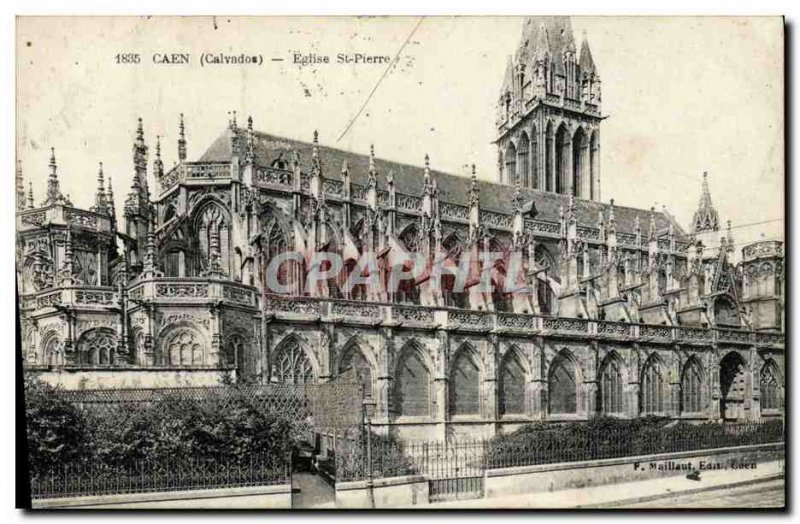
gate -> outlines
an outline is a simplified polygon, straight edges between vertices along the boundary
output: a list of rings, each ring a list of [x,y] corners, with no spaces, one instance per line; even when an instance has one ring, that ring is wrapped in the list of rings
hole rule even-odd
[[[406,451],[420,472],[429,479],[429,493],[431,502],[451,500],[457,500],[484,497],[484,478],[487,443],[483,441],[460,441],[446,442],[431,442],[413,443],[406,446]]]

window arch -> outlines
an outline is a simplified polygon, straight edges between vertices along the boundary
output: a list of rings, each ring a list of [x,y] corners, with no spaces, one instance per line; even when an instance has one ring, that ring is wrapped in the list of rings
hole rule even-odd
[[[341,374],[352,369],[355,374],[357,383],[362,386],[366,397],[372,397],[374,392],[372,367],[366,357],[364,352],[358,344],[354,343],[346,347],[342,356],[339,366],[338,372]]]
[[[548,382],[549,410],[551,414],[572,414],[577,413],[577,382],[575,366],[571,359],[562,354],[555,358],[551,366]]]
[[[681,413],[700,413],[703,409],[703,374],[701,365],[695,357],[689,358],[684,366],[681,379]]]
[[[63,345],[61,338],[57,335],[53,334],[44,338],[45,341],[43,345],[43,363],[52,366],[62,366],[65,362],[64,358]]]
[[[588,146],[588,141],[582,128],[579,127],[576,131],[572,143],[572,195],[579,197],[584,197],[584,193],[583,186],[585,182],[587,168]]]
[[[590,141],[589,164],[589,193],[588,198],[593,199],[597,197],[596,193],[595,180],[598,175],[599,167],[599,148],[600,150],[598,131],[594,130],[591,134]]]
[[[316,377],[312,363],[307,353],[296,339],[293,337],[281,343],[274,354],[272,360],[272,367],[271,378],[273,382],[292,384],[308,384],[316,382]]]
[[[113,364],[116,342],[115,334],[111,330],[97,329],[93,329],[81,335],[78,345],[77,364],[87,366],[109,366]]]
[[[648,359],[642,371],[641,396],[641,410],[642,414],[660,414],[666,412],[666,383],[663,366],[660,360],[654,355]]]
[[[413,346],[407,346],[400,356],[397,367],[394,401],[395,412],[402,416],[430,416],[430,372],[419,349]]]
[[[475,415],[480,413],[480,372],[470,349],[464,347],[458,352],[451,368],[449,390],[449,412],[451,416],[458,415]]]
[[[243,337],[237,333],[229,337],[226,345],[222,364],[227,367],[236,368],[240,367],[243,362],[245,342]]]
[[[467,300],[468,294],[466,291],[462,292],[454,292],[455,276],[445,271],[441,277],[441,291],[445,307],[467,308]],[[457,266],[463,250],[463,243],[456,232],[451,232],[442,242],[442,247],[447,254],[448,259]]]
[[[555,152],[556,156],[555,161],[555,192],[559,194],[566,194],[568,189],[568,182],[571,175],[569,172],[569,162],[571,154],[571,145],[568,132],[565,125],[561,124],[556,132],[555,141]]]
[[[190,328],[178,328],[166,338],[164,346],[163,356],[169,365],[176,366],[201,366],[205,364],[205,353],[204,342],[196,331]]]
[[[558,272],[554,260],[545,246],[538,244],[533,255],[538,268],[545,270],[537,275],[538,280],[537,285],[537,297],[541,313],[548,314],[552,313],[554,309],[555,299],[555,295],[549,283],[549,279]]]
[[[510,349],[504,357],[500,366],[499,379],[499,407],[500,415],[513,414],[525,414],[525,381],[526,373],[516,350]]]
[[[209,268],[210,259],[212,247],[215,242],[218,246],[220,268],[225,275],[230,275],[230,257],[231,253],[230,234],[230,223],[226,211],[218,204],[214,202],[205,205],[197,212],[195,220],[195,240],[197,244],[197,253],[196,270],[199,275]]]
[[[505,158],[505,178],[504,182],[509,184],[515,182],[517,175],[517,151],[513,142],[509,141],[506,149]]]
[[[600,369],[600,382],[598,392],[598,412],[605,414],[621,414],[624,412],[623,379],[621,362],[617,354],[612,352],[604,360]]]
[[[782,408],[781,395],[781,390],[782,386],[780,378],[780,373],[777,364],[771,359],[764,364],[760,375],[761,405],[761,410],[778,410]]]
[[[509,181],[514,183],[518,180],[521,187],[530,187],[530,169],[529,156],[530,142],[527,133],[523,132],[518,140],[517,155],[517,178]]]
[[[554,160],[553,156],[554,142],[555,140],[552,122],[548,122],[545,134],[545,180],[544,189],[549,192],[554,192]]]

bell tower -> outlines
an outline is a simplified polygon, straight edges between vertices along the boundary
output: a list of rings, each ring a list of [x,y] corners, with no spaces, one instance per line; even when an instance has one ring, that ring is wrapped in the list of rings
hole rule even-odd
[[[518,179],[522,187],[598,201],[600,197],[600,158],[601,82],[585,33],[578,53],[569,17],[530,17],[525,20],[521,41],[514,56],[509,56],[497,105],[497,140],[498,153],[497,182],[514,185]]]

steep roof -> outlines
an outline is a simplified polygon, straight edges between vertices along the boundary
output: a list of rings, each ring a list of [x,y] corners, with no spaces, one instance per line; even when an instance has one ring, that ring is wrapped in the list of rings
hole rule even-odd
[[[312,143],[300,141],[260,132],[254,132],[254,151],[258,164],[269,166],[280,157],[289,161],[296,151],[300,156],[302,162],[306,167],[311,157]],[[336,148],[320,145],[318,150],[323,169],[324,179],[341,180],[341,165],[347,161],[351,182],[366,186],[369,166],[369,156]],[[375,163],[378,174],[378,190],[386,190],[386,175],[392,170],[397,193],[418,196],[423,194],[423,167],[376,158]],[[437,184],[440,201],[468,206],[469,178],[431,169],[431,175]],[[510,214],[515,187],[478,179],[481,209]],[[534,201],[538,213],[537,219],[558,223],[560,207],[567,208],[568,196],[524,188],[520,190],[525,201]],[[642,234],[646,236],[650,210],[615,206],[614,211],[618,231],[632,234],[635,229],[635,220],[638,215]],[[609,204],[575,198],[575,207],[579,226],[596,227],[601,210],[607,220]],[[231,129],[226,129],[199,159],[200,162],[226,162],[231,160]],[[660,236],[669,229],[670,219],[663,212],[655,212],[656,230]],[[678,226],[674,232],[679,238],[684,233]],[[239,142],[244,142],[244,135]]]

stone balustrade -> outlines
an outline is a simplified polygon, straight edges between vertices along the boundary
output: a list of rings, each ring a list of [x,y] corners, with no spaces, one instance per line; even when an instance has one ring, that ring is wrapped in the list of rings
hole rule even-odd
[[[23,231],[41,228],[48,224],[66,226],[110,233],[111,225],[109,216],[91,211],[78,209],[60,205],[52,205],[47,207],[22,211],[17,214],[17,231]]]

